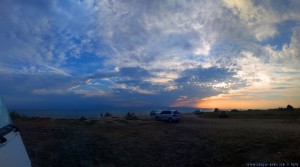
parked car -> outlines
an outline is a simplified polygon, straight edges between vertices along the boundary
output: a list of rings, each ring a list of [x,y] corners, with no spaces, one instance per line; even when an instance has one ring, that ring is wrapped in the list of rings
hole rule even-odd
[[[220,111],[219,113],[219,117],[222,118],[227,118],[228,116],[228,115],[227,111]]]
[[[159,121],[159,120],[171,122],[175,121],[179,122],[181,120],[181,116],[180,112],[179,112],[176,110],[165,110],[155,116],[155,119]]]
[[[12,125],[12,120],[11,122],[10,116],[3,102],[0,97],[0,166],[3,167],[31,167],[31,163],[21,137],[18,128]]]

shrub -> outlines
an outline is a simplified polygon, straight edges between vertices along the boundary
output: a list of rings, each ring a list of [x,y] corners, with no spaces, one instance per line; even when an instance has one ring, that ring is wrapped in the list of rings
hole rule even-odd
[[[79,120],[82,121],[86,121],[87,119],[83,116],[81,116]]]
[[[240,111],[236,109],[232,109],[231,112],[240,112]]]
[[[139,118],[135,116],[135,113],[132,113],[128,112],[125,118],[128,120],[136,120]]]
[[[20,118],[22,116],[20,114],[15,111],[11,111],[13,112],[10,112],[10,117],[13,118]]]
[[[27,116],[20,114],[15,111],[13,111],[9,113],[12,120],[13,119],[24,119],[29,118]]]
[[[294,107],[290,105],[287,105],[287,110],[289,111],[293,111],[294,109]]]

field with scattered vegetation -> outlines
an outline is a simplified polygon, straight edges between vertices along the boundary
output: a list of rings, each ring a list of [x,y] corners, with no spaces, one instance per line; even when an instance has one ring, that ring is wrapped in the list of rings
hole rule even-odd
[[[287,164],[294,163],[300,165],[300,112],[298,108],[293,111],[267,110],[259,110],[228,112],[228,118],[219,118],[218,113],[213,113],[183,114],[180,123],[171,123],[155,121],[153,117],[144,117],[102,118],[89,119],[82,117],[78,119],[27,118],[14,114],[13,121],[20,129],[22,137],[32,162],[33,167],[64,166],[64,167],[82,166],[86,167],[93,166],[185,166],[248,166],[252,163],[283,163]]]
[[[245,119],[296,119],[300,118],[300,109],[294,109],[293,111],[289,111],[281,109],[273,109],[265,110],[251,109],[243,111],[244,110],[237,110],[235,109],[228,112],[228,117],[234,119],[234,118]],[[219,117],[219,116],[218,112],[204,112],[206,113],[202,113],[199,115],[203,114],[202,116],[206,118],[215,118]]]

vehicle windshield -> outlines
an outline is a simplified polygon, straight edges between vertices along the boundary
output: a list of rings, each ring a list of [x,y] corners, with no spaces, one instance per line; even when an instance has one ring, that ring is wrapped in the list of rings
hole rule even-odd
[[[0,98],[0,128],[2,128],[10,124],[11,124],[11,120],[8,112],[6,107],[3,102],[2,98]]]

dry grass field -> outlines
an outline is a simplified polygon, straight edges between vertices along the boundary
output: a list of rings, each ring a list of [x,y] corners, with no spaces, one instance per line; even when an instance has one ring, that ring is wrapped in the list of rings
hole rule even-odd
[[[180,123],[171,123],[156,121],[151,117],[140,117],[136,120],[128,120],[124,118],[71,119],[30,118],[22,117],[13,117],[13,121],[20,129],[22,137],[32,162],[33,167],[45,167],[62,166],[67,167],[82,166],[86,167],[95,166],[106,166],[110,167],[119,166],[249,166],[249,163],[273,163],[290,165],[292,164],[300,166],[300,122],[299,111],[293,111],[292,116],[282,116],[281,113],[272,111],[265,111],[265,113],[253,114],[248,112],[242,113],[229,113],[229,117],[225,119],[219,118],[216,113],[208,113],[200,115],[188,114],[183,114],[182,119]]]

